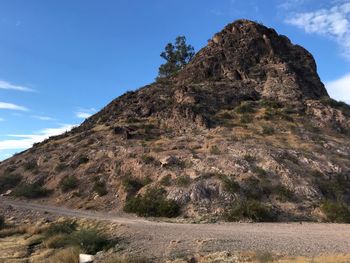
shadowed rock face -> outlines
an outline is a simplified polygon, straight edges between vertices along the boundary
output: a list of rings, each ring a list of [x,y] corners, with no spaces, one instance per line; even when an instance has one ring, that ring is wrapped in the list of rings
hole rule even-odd
[[[209,80],[231,82],[243,82],[255,89],[260,96],[281,101],[296,102],[308,99],[317,99],[324,96],[329,96],[317,73],[316,64],[311,54],[303,48],[297,45],[293,45],[287,37],[277,34],[275,30],[266,27],[251,21],[245,20],[239,20],[226,26],[224,30],[214,36],[209,42],[208,46],[202,49],[196,56],[190,65],[180,73],[177,79],[181,84],[201,83]]]

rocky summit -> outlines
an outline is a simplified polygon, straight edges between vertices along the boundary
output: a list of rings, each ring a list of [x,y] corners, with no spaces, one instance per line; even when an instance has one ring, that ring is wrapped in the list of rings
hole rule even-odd
[[[185,68],[172,77],[161,79],[152,84],[125,94],[114,100],[99,112],[71,131],[37,144],[30,149],[0,163],[0,192],[22,198],[39,198],[45,202],[85,209],[122,210],[148,216],[178,216],[195,220],[291,221],[296,220],[327,221],[344,221],[348,215],[350,200],[350,107],[344,103],[331,100],[317,73],[316,64],[311,54],[274,30],[249,20],[238,20],[217,33]]]

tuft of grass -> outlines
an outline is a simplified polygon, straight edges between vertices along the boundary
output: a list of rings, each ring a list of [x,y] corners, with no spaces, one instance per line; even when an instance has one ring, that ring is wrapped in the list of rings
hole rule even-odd
[[[176,178],[176,185],[180,187],[187,187],[191,182],[191,178],[187,175],[183,175]]]
[[[2,193],[17,186],[21,181],[22,180],[22,176],[18,174],[5,174],[0,177],[0,193]]]
[[[249,154],[247,154],[243,156],[243,159],[249,163],[252,163],[256,161],[256,158],[253,156]]]
[[[75,263],[79,262],[79,256],[80,252],[81,252],[79,248],[65,248],[67,249],[60,250],[52,256],[47,259],[48,261],[46,262],[51,263]]]
[[[180,212],[180,208],[178,204],[173,200],[168,200],[166,197],[166,191],[162,188],[153,188],[147,190],[145,194],[141,196],[132,197],[125,202],[124,211],[128,213],[135,213],[140,216],[151,217],[174,217],[178,216]]]
[[[62,191],[65,192],[72,190],[78,187],[79,181],[73,174],[72,176],[68,176],[63,178],[60,182],[59,185]]]
[[[322,203],[321,208],[322,210],[325,214],[330,222],[339,223],[350,223],[350,208],[345,204],[339,201],[334,201],[326,200]]]
[[[240,119],[240,123],[245,124],[251,123],[253,121],[253,117],[249,114],[245,114],[247,113],[241,115],[239,121]]]
[[[274,261],[274,257],[272,253],[271,252],[263,251],[258,251],[255,256],[255,260],[256,258],[257,262],[262,263],[270,263]]]
[[[232,204],[224,215],[225,220],[232,222],[247,219],[257,222],[269,222],[274,221],[274,217],[271,212],[271,209],[267,206],[256,200],[248,200],[244,201],[239,201],[235,202]]]
[[[262,125],[262,134],[265,135],[271,135],[275,133],[275,129],[271,126],[264,125],[263,127]]]
[[[23,183],[15,187],[12,193],[13,195],[17,197],[36,198],[44,197],[48,196],[51,192],[51,191],[43,187],[38,183],[31,183],[27,184]]]
[[[154,157],[149,155],[142,155],[141,160],[142,158],[142,161],[146,164],[151,164],[155,162],[156,161]]]

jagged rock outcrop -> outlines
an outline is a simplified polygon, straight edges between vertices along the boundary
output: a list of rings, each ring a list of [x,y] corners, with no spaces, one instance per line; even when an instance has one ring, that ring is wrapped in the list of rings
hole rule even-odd
[[[349,140],[350,106],[331,100],[317,74],[316,65],[312,55],[302,47],[292,44],[289,39],[262,25],[248,20],[238,20],[217,33],[184,69],[171,77],[122,95],[72,131],[37,144],[28,150],[0,163],[0,180],[19,174],[22,178],[21,184],[37,183],[32,190],[39,185],[53,191],[44,200],[80,208],[115,210],[122,208],[126,201],[135,196],[144,196],[149,189],[161,187],[165,190],[167,197],[176,201],[181,207],[181,214],[191,218],[218,219],[222,218],[241,219],[235,212],[254,208],[258,210],[239,215],[245,217],[268,210],[264,215],[277,220],[323,220],[328,217],[321,208],[324,201],[342,200],[348,205],[350,201],[350,144]],[[2,193],[13,188],[16,194],[17,182],[0,187]]]

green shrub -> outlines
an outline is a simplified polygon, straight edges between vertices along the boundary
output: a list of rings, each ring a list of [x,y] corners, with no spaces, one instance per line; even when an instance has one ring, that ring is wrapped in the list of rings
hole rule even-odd
[[[135,213],[140,216],[151,217],[149,216],[156,217],[175,217],[180,213],[180,208],[178,204],[174,200],[170,200],[166,199],[166,191],[162,188],[153,188],[147,190],[143,196],[132,197],[125,202],[124,211],[130,213]]]
[[[224,190],[230,193],[235,193],[240,190],[240,185],[231,178],[226,176],[222,176],[221,180],[222,180],[224,188]]]
[[[5,220],[4,216],[0,215],[0,229],[4,228],[5,226]]]
[[[183,175],[176,178],[176,185],[180,187],[187,187],[191,182],[191,178],[187,175]]]
[[[48,237],[60,234],[70,234],[75,231],[76,231],[77,227],[77,226],[76,222],[67,220],[67,221],[60,222],[51,224],[45,232],[45,236]]]
[[[21,181],[22,180],[22,176],[18,174],[6,174],[0,177],[0,193],[2,193],[17,186]]]
[[[74,175],[72,176],[68,176],[63,178],[60,182],[60,184],[59,184],[62,191],[65,192],[72,190],[78,187],[79,181]]]
[[[247,219],[257,222],[269,222],[274,221],[274,217],[271,212],[271,209],[260,202],[256,200],[249,200],[245,201],[240,201],[234,202],[228,210],[224,215],[224,217],[226,220],[231,222],[240,220]]]
[[[49,195],[51,191],[43,187],[38,183],[31,183],[27,184],[23,183],[14,188],[14,189],[12,194],[17,197],[36,198],[45,197]]]
[[[333,202],[335,201],[325,200],[321,206],[322,211],[324,212],[330,222],[339,223],[350,223],[350,208],[345,204],[339,201]]]
[[[243,102],[233,110],[237,113],[243,114],[246,113],[254,113],[256,111],[254,107],[254,102],[250,101],[245,101],[247,102]]]
[[[343,174],[336,174],[331,177],[331,179],[326,179],[322,177],[319,177],[315,178],[315,184],[318,185],[319,189],[326,199],[334,199],[332,200],[340,199],[344,194],[348,193],[350,187],[350,183]]]
[[[108,192],[106,185],[106,182],[104,180],[100,180],[98,177],[94,182],[93,189],[93,191],[97,193],[99,196],[103,196],[107,194]]]
[[[255,162],[256,160],[257,159],[253,156],[249,154],[247,154],[243,156],[243,159],[249,163]]]
[[[170,174],[167,175],[161,178],[160,183],[162,186],[170,186],[172,182],[172,180],[171,182],[172,178]]]
[[[320,101],[323,105],[328,106],[339,109],[344,110],[350,110],[350,106],[344,102],[342,101],[337,101],[331,98],[327,97],[322,97]]]

